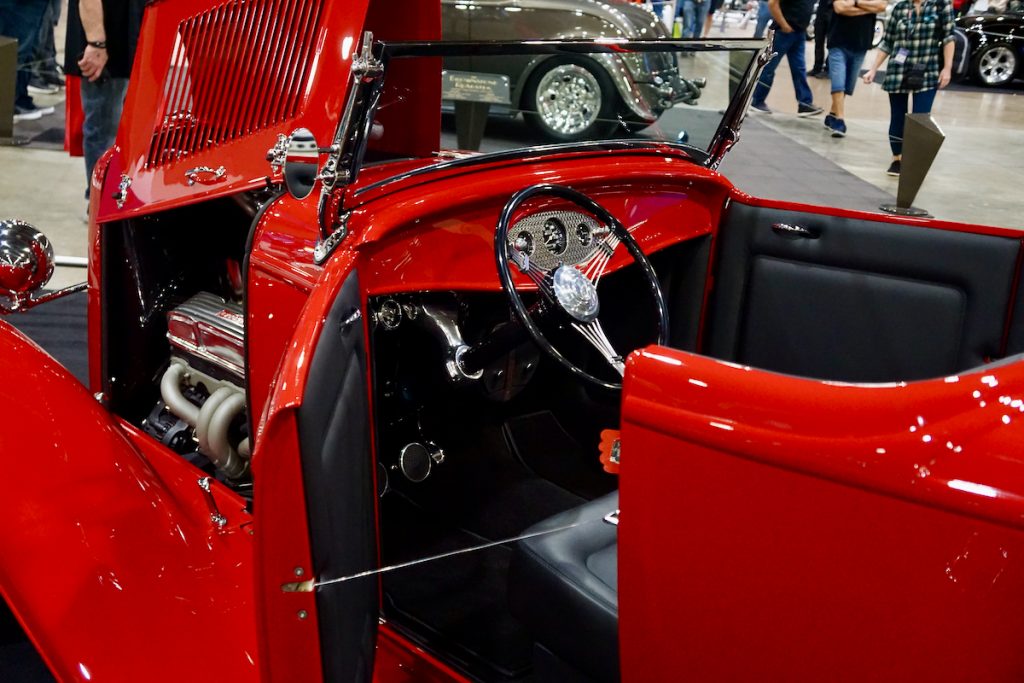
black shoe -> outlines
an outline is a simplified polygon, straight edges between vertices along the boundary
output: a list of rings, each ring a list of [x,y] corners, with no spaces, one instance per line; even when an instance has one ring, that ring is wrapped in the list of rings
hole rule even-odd
[[[798,104],[798,117],[808,117],[817,115],[823,113],[824,109],[813,104],[806,104],[802,102]]]
[[[821,77],[825,72],[821,69],[812,68],[812,69],[807,71],[806,75],[810,77]]]
[[[765,114],[772,114],[772,110],[764,103],[751,103],[750,108],[755,111]]]
[[[891,176],[899,176],[901,171],[901,160],[894,160],[888,168],[886,173]]]

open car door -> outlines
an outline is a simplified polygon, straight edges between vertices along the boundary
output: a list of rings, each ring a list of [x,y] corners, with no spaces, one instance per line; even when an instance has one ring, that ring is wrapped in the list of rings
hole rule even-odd
[[[1019,356],[988,363],[1019,343],[1013,292],[1019,281],[1019,237],[963,226],[914,223],[839,212],[829,215],[764,204],[730,206],[715,255],[716,279],[706,318],[706,346],[725,361],[654,346],[628,360],[623,400],[619,543],[619,603],[622,678],[629,683],[653,680],[1019,680],[1024,670],[1024,612],[1024,460],[1022,456],[1024,368]]]

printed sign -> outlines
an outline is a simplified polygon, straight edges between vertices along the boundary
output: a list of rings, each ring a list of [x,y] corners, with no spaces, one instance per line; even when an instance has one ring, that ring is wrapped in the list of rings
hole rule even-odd
[[[469,72],[445,70],[442,73],[442,96],[443,100],[478,102],[494,104],[511,104],[509,76]]]

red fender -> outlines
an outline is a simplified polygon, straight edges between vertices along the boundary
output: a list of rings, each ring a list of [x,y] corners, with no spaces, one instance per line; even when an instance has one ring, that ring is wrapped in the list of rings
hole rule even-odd
[[[229,521],[222,529],[211,523],[209,506],[197,484],[201,472],[106,411],[62,366],[13,328],[0,322],[0,457],[3,471],[0,492],[0,591],[59,681],[249,681],[257,679],[255,618],[253,608],[251,521],[240,498],[214,482],[216,504]]]

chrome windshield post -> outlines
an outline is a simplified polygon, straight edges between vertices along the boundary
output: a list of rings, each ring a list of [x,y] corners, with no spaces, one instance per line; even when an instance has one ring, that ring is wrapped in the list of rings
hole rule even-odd
[[[363,34],[360,50],[352,59],[351,81],[344,108],[323,168],[320,173],[321,191],[318,208],[318,217],[320,238],[314,250],[314,261],[321,264],[345,237],[347,214],[344,207],[344,188],[355,180],[363,154],[372,129],[372,115],[380,96],[384,79],[384,63],[374,52],[373,34],[368,31]]]

